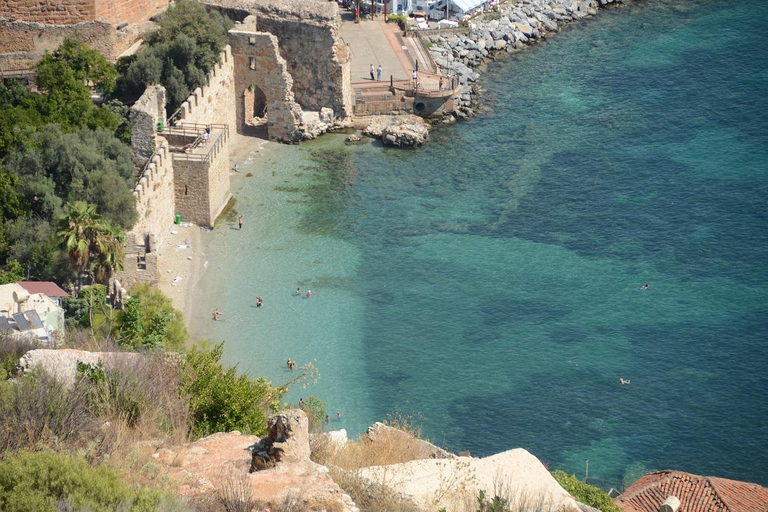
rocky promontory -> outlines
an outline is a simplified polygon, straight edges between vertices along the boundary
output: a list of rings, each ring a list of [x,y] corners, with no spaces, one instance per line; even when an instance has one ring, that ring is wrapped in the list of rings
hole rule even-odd
[[[498,11],[484,13],[471,21],[469,30],[465,32],[455,32],[428,36],[431,56],[444,74],[457,77],[460,87],[455,97],[456,117],[463,118],[472,116],[477,108],[478,82],[480,75],[478,68],[502,53],[514,53],[545,38],[547,34],[559,31],[561,26],[567,23],[597,14],[599,8],[624,2],[622,0],[527,0],[523,2],[499,4]]]
[[[375,116],[362,133],[367,136],[381,139],[382,143],[385,145],[397,147],[416,147],[424,145],[428,141],[429,131],[428,125],[421,117],[413,115],[403,115],[401,116]]]

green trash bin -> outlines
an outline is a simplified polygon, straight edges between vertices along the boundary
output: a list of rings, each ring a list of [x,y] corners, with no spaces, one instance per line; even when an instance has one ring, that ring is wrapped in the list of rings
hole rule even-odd
[[[176,225],[180,225],[182,221],[182,215],[180,214],[176,214],[175,217],[175,223]]]
[[[158,132],[163,132],[164,130],[164,121],[160,120],[159,122],[158,120],[157,126]]]

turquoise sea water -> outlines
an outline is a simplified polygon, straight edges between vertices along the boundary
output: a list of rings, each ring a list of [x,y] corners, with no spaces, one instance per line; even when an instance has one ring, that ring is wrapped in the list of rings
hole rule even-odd
[[[353,435],[392,412],[419,413],[424,431],[436,443],[482,456],[520,446],[552,465],[583,476],[587,458],[590,475],[609,487],[652,470],[669,468],[768,484],[768,217],[768,1],[646,0],[573,25],[543,44],[490,67],[484,78],[486,111],[471,121],[435,132],[427,148],[411,151],[386,150],[377,145],[344,146],[342,136],[324,136],[318,141],[254,156],[235,178],[238,211],[246,217],[244,229],[217,228],[208,252],[210,267],[201,284],[211,292],[197,307],[204,318],[217,306],[228,321],[205,323],[209,340],[227,340],[226,361],[279,383],[291,379],[285,360],[316,361],[323,378],[309,389],[294,389],[290,400],[314,394],[326,402],[333,428],[346,428]],[[311,300],[291,295],[297,286],[314,292]],[[255,296],[263,295],[266,306],[256,309]]]

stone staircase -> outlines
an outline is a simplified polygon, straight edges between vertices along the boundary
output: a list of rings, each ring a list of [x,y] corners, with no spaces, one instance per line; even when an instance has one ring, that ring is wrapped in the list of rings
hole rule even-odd
[[[383,83],[377,84],[353,84],[354,94],[354,116],[385,115],[407,113],[413,113],[413,105],[414,101],[413,97],[407,97],[404,92],[399,90],[391,91],[388,84]]]

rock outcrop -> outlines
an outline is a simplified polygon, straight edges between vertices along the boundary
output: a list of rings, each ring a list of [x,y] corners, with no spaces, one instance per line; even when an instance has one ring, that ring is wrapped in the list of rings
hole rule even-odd
[[[458,457],[450,459],[426,459],[391,465],[365,468],[360,471],[361,476],[376,484],[385,485],[394,491],[408,497],[425,510],[437,510],[443,507],[451,510],[467,502],[474,503],[480,490],[484,490],[489,499],[497,495],[507,499],[512,505],[525,503],[526,507],[519,509],[547,511],[551,510],[575,512],[579,510],[576,502],[554,479],[538,459],[524,449],[514,449],[486,458]]]
[[[39,369],[51,375],[68,387],[74,386],[77,378],[77,366],[78,362],[94,365],[101,363],[105,369],[112,369],[141,363],[145,358],[142,354],[125,352],[92,352],[70,349],[37,349],[27,352],[20,360],[17,367],[20,374],[26,373],[35,369]]]
[[[153,456],[157,463],[165,467],[168,477],[178,484],[176,492],[195,501],[210,502],[220,505],[237,502],[244,511],[243,505],[251,506],[248,510],[297,510],[359,512],[351,498],[331,479],[328,469],[309,460],[308,420],[305,413],[299,410],[287,410],[271,417],[268,424],[269,436],[263,439],[235,432],[215,434],[186,445],[160,449]],[[270,456],[271,466],[259,471],[252,471],[257,452],[266,450]]]
[[[405,431],[394,428],[379,422],[376,422],[367,429],[365,433],[366,442],[373,443],[381,442],[387,444],[396,444],[406,446],[408,452],[413,454],[414,459],[455,459],[457,456],[438,447],[426,441],[413,436]]]
[[[367,128],[363,131],[364,135],[376,138],[380,138],[384,145],[399,147],[414,147],[421,146],[427,142],[429,133],[428,125],[422,118],[412,115],[407,115],[403,116],[375,116]]]

